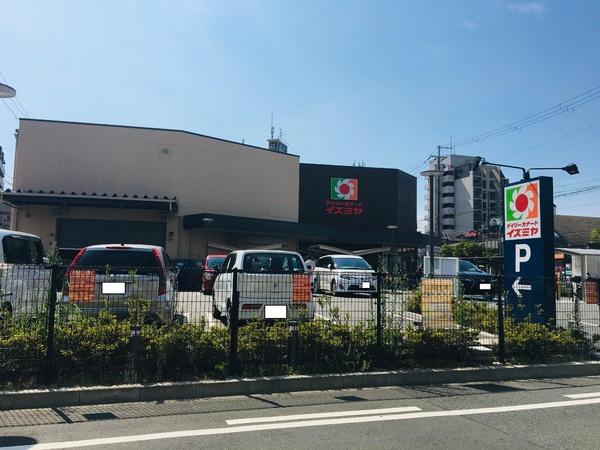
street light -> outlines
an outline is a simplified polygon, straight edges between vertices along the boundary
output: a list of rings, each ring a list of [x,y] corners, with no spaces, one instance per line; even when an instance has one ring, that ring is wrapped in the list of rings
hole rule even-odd
[[[438,177],[442,175],[442,170],[428,170],[420,173],[420,175],[424,177],[428,177],[429,181],[429,251],[430,273],[431,278],[434,274],[434,253],[433,230],[433,209],[434,205],[433,196],[433,185],[434,177]]]
[[[16,92],[15,89],[10,86],[0,83],[0,98],[11,98],[16,96]]]
[[[391,224],[386,226],[386,229],[390,230],[391,234],[391,245],[392,259],[391,264],[392,262],[392,268],[391,272],[393,273],[396,268],[396,260],[395,237],[395,231],[398,227],[397,225]]]
[[[570,175],[575,175],[580,173],[577,165],[573,163],[567,165],[563,167],[536,167],[527,169],[523,167],[511,165],[488,162],[484,158],[480,157],[476,157],[474,162],[472,166],[472,170],[475,170],[481,166],[486,165],[492,165],[502,167],[518,169],[522,171],[522,177],[523,181],[530,181],[530,170],[562,170],[566,172]]]
[[[203,223],[205,228],[208,228],[214,221],[214,219],[210,217],[205,217],[201,219]],[[206,229],[205,232],[205,262],[208,255],[208,229]]]

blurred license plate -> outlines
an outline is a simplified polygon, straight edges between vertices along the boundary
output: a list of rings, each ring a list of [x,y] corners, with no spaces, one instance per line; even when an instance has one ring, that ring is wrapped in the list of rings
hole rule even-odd
[[[265,313],[265,319],[287,319],[287,309],[285,305],[266,305],[264,315]]]
[[[102,285],[102,294],[125,294],[125,283],[123,282],[103,282]]]
[[[366,281],[367,282],[362,282],[362,289],[370,289],[371,285],[370,282]]]

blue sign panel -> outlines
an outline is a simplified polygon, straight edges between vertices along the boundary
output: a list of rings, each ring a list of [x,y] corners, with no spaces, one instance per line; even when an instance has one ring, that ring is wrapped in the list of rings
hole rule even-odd
[[[505,289],[508,293],[507,298],[508,312],[518,320],[529,320],[536,323],[546,323],[556,318],[555,297],[554,258],[554,222],[552,177],[540,177],[529,180],[507,185],[504,190],[504,273]]]

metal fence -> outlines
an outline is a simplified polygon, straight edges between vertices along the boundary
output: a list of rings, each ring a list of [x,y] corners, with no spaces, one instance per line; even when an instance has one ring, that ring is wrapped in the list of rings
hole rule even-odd
[[[133,381],[173,380],[209,376],[277,374],[295,372],[367,370],[374,368],[457,365],[530,356],[532,360],[565,350],[555,342],[562,331],[572,354],[596,344],[600,321],[597,284],[564,280],[556,280],[556,322],[549,327],[517,322],[511,316],[512,305],[507,305],[501,277],[475,282],[457,277],[418,278],[404,274],[347,271],[305,273],[281,270],[276,273],[231,271],[207,279],[194,268],[165,273],[155,268],[86,267],[69,271],[66,266],[4,266],[0,268],[0,385],[68,384]],[[549,343],[535,346],[537,339]]]

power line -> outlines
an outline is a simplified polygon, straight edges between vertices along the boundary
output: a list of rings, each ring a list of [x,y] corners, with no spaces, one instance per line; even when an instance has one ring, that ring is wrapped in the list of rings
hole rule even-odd
[[[576,195],[584,193],[593,191],[600,190],[600,184],[596,185],[590,186],[587,187],[574,189],[569,191],[562,192],[556,195],[554,195],[554,198],[558,198]]]
[[[574,131],[557,137],[539,144],[535,145],[513,152],[501,157],[499,161],[507,160],[510,157],[538,148],[563,139],[580,133],[596,127],[600,126],[600,122],[591,125]]]
[[[589,179],[581,180],[565,183],[556,184],[556,188],[562,189],[563,187],[568,186],[578,185],[600,181],[600,178],[593,178]]]
[[[2,99],[3,103],[6,107],[12,114],[15,118],[17,120],[18,120],[18,116],[17,115],[12,108],[11,108],[6,100],[7,99]]]
[[[472,137],[456,141],[453,145],[468,145],[485,141],[489,139],[511,133],[536,124],[566,112],[572,112],[577,108],[592,101],[600,98],[600,86],[596,86],[576,96],[550,107],[500,127],[479,134]]]

